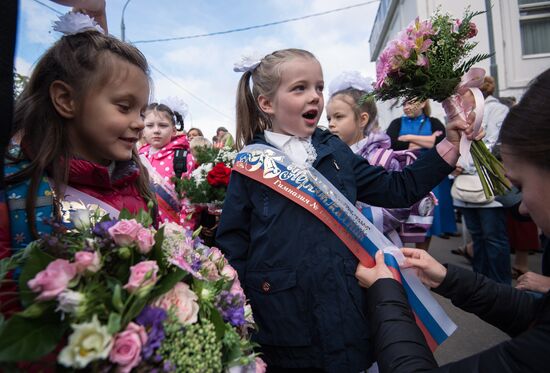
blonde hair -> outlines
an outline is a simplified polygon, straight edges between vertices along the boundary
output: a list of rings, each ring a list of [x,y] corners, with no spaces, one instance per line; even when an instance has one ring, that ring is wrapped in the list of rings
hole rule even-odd
[[[354,113],[355,120],[359,120],[361,116],[361,113],[367,113],[369,117],[367,124],[365,127],[365,134],[378,126],[377,119],[377,108],[375,98],[371,96],[364,98],[367,92],[352,88],[348,88],[337,92],[332,95],[329,102],[335,99],[339,99],[350,105]]]
[[[276,51],[264,57],[261,62],[254,70],[245,72],[239,82],[237,93],[236,114],[236,141],[237,149],[240,149],[251,142],[255,134],[261,132],[271,127],[271,121],[268,115],[263,112],[259,107],[257,102],[259,95],[272,99],[280,84],[282,72],[282,64],[295,58],[316,59],[314,55],[307,51],[299,49],[285,49]],[[252,89],[250,86],[250,80],[252,80]]]
[[[196,149],[200,147],[208,148],[212,148],[212,144],[209,140],[202,136],[195,136],[190,142],[190,149],[193,156],[196,157]]]

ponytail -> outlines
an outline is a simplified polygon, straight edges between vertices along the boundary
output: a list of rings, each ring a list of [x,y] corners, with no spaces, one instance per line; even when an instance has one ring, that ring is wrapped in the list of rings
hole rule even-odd
[[[182,115],[182,114],[177,111],[174,110],[173,113],[174,114],[175,124],[174,122],[177,131],[182,131],[184,128],[184,119]]]
[[[251,72],[249,71],[244,73],[239,82],[237,94],[236,115],[236,145],[238,150],[251,143],[253,138],[256,133],[261,132],[270,126],[269,118],[259,109],[250,88],[250,82]]]

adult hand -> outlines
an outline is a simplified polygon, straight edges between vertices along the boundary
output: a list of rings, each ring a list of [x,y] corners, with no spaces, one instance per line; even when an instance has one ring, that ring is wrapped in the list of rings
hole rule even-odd
[[[360,286],[368,288],[374,284],[378,279],[385,278],[393,278],[392,273],[387,266],[384,261],[384,254],[382,250],[378,250],[375,256],[376,265],[372,268],[368,268],[359,263],[355,275],[359,282]]]
[[[431,288],[438,287],[444,279],[447,273],[447,269],[437,261],[424,250],[411,248],[402,248],[401,250],[405,258],[405,262],[402,268],[411,268],[415,269],[418,277],[423,284]]]
[[[455,169],[451,174],[451,175],[456,177],[457,176],[461,174],[464,170],[464,168],[460,166],[457,165],[455,168]]]
[[[548,292],[550,289],[550,277],[545,276],[529,271],[518,278],[516,288],[522,290],[529,290],[544,293]]]

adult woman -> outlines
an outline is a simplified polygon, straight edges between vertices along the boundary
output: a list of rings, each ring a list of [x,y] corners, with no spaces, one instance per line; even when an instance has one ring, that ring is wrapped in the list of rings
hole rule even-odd
[[[505,331],[513,338],[481,353],[441,367],[436,371],[466,371],[470,372],[497,371],[539,372],[547,370],[550,363],[548,348],[550,341],[550,292],[539,298],[534,297],[530,294],[496,282],[476,273],[450,265],[446,268],[433,259],[424,251],[412,249],[402,249],[406,258],[405,265],[416,269],[420,279],[438,293],[451,299],[456,306],[476,314],[481,318]],[[545,191],[550,179],[550,72],[550,68],[536,78],[518,105],[511,109],[504,122],[500,133],[503,160],[509,179],[524,193],[519,212],[529,214],[546,235],[550,234],[550,195]],[[359,265],[356,275],[362,285],[369,287],[367,299],[376,356],[381,371],[404,372],[426,371],[437,368],[437,364],[412,316],[403,289],[399,283],[393,279],[381,256],[377,254],[377,264],[372,270]]]
[[[404,115],[400,118],[393,120],[387,130],[392,143],[392,149],[397,150],[418,150],[422,153],[433,147],[445,137],[445,128],[441,122],[436,118],[430,117],[431,111],[430,106],[428,101],[406,101],[403,106]],[[438,204],[434,210],[432,225],[426,236],[426,242],[417,244],[417,248],[428,249],[431,236],[436,235],[448,238],[447,234],[457,232],[456,225],[450,192],[451,185],[449,179],[447,177],[432,191],[438,200]]]

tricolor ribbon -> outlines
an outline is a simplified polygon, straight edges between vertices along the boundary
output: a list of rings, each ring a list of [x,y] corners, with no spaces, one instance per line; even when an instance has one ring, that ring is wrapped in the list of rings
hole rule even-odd
[[[479,88],[483,82],[485,74],[485,70],[481,68],[471,68],[462,78],[455,94],[443,101],[442,105],[448,118],[448,122],[451,123],[456,121],[473,123],[474,128],[473,132],[474,136],[478,134],[482,123],[484,106],[484,96]],[[460,155],[469,163],[473,163],[470,154],[471,141],[466,138],[466,136],[461,136],[460,147]]]
[[[255,144],[245,147],[237,156],[232,169],[263,184],[301,206],[310,212],[330,228],[365,266],[373,267],[375,263],[374,256],[378,250],[383,250],[386,263],[392,272],[395,279],[401,282],[405,290],[418,325],[422,331],[432,351],[456,330],[456,325],[450,320],[441,307],[411,269],[400,270],[399,265],[403,263],[404,258],[400,250],[396,247],[335,187],[318,171],[311,167],[297,165],[291,162],[283,152],[265,145]]]

